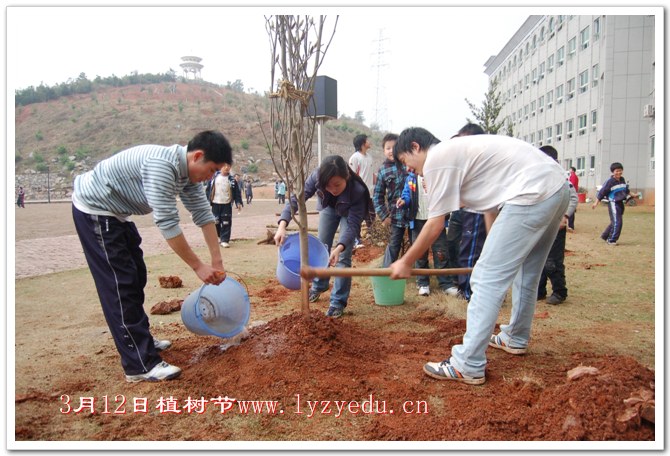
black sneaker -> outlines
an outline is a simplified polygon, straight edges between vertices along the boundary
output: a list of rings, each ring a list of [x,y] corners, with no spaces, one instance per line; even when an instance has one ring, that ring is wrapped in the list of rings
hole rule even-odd
[[[334,318],[338,318],[342,317],[344,308],[334,307],[336,306],[330,306],[328,310],[326,311],[325,315],[328,317]]]
[[[318,301],[320,297],[321,293],[322,292],[315,291],[310,289],[309,294],[309,302],[312,303]]]
[[[557,305],[565,301],[566,298],[553,293],[553,294],[546,299],[546,303],[549,304],[553,305]]]

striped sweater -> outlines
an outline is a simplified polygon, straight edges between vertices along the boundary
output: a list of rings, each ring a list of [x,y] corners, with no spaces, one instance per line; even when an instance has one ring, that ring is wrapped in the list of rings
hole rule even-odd
[[[112,215],[125,220],[131,215],[145,215],[153,212],[153,218],[165,239],[171,239],[181,234],[176,197],[178,196],[186,208],[192,215],[193,222],[199,227],[215,221],[201,183],[194,183],[189,180],[185,146],[176,145],[169,146],[143,145],[126,149],[99,163],[90,171],[76,177],[74,182],[73,203],[82,212],[101,215]]]

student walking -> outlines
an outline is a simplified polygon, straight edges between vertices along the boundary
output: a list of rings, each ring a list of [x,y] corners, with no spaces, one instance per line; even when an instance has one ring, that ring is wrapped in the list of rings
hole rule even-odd
[[[607,198],[610,223],[601,234],[601,238],[609,245],[616,246],[622,230],[623,225],[624,203],[629,195],[636,198],[639,197],[639,193],[630,192],[629,186],[626,182],[623,176],[623,165],[618,162],[613,162],[610,167],[612,174],[610,178],[606,181],[596,195],[596,201],[592,204],[592,209],[596,208],[602,199]]]

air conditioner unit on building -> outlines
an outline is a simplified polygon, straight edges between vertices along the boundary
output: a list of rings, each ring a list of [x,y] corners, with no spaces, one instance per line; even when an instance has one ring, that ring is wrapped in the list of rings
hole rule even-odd
[[[654,105],[648,104],[643,106],[643,117],[648,118],[654,117],[655,115],[655,109]]]

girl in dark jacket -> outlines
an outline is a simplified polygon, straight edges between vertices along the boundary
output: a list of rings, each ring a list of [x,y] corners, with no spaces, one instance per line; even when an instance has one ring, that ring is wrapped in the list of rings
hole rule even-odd
[[[329,265],[339,267],[350,267],[354,241],[360,234],[361,224],[367,214],[370,197],[368,188],[362,180],[347,164],[341,156],[333,155],[323,159],[321,166],[310,175],[305,183],[305,201],[316,194],[319,199],[320,206],[318,234],[320,241],[324,243],[330,252]],[[336,277],[330,297],[330,305],[326,315],[335,318],[341,317],[346,306],[351,288],[351,278]],[[292,195],[290,200],[286,205],[280,217],[277,233],[275,235],[275,243],[280,246],[286,238],[286,228],[291,218],[291,214],[297,212],[297,202]],[[318,279],[313,280],[309,294],[310,303],[317,301],[321,293],[329,289],[329,278]],[[333,248],[333,245],[338,227],[340,228],[340,236]]]

